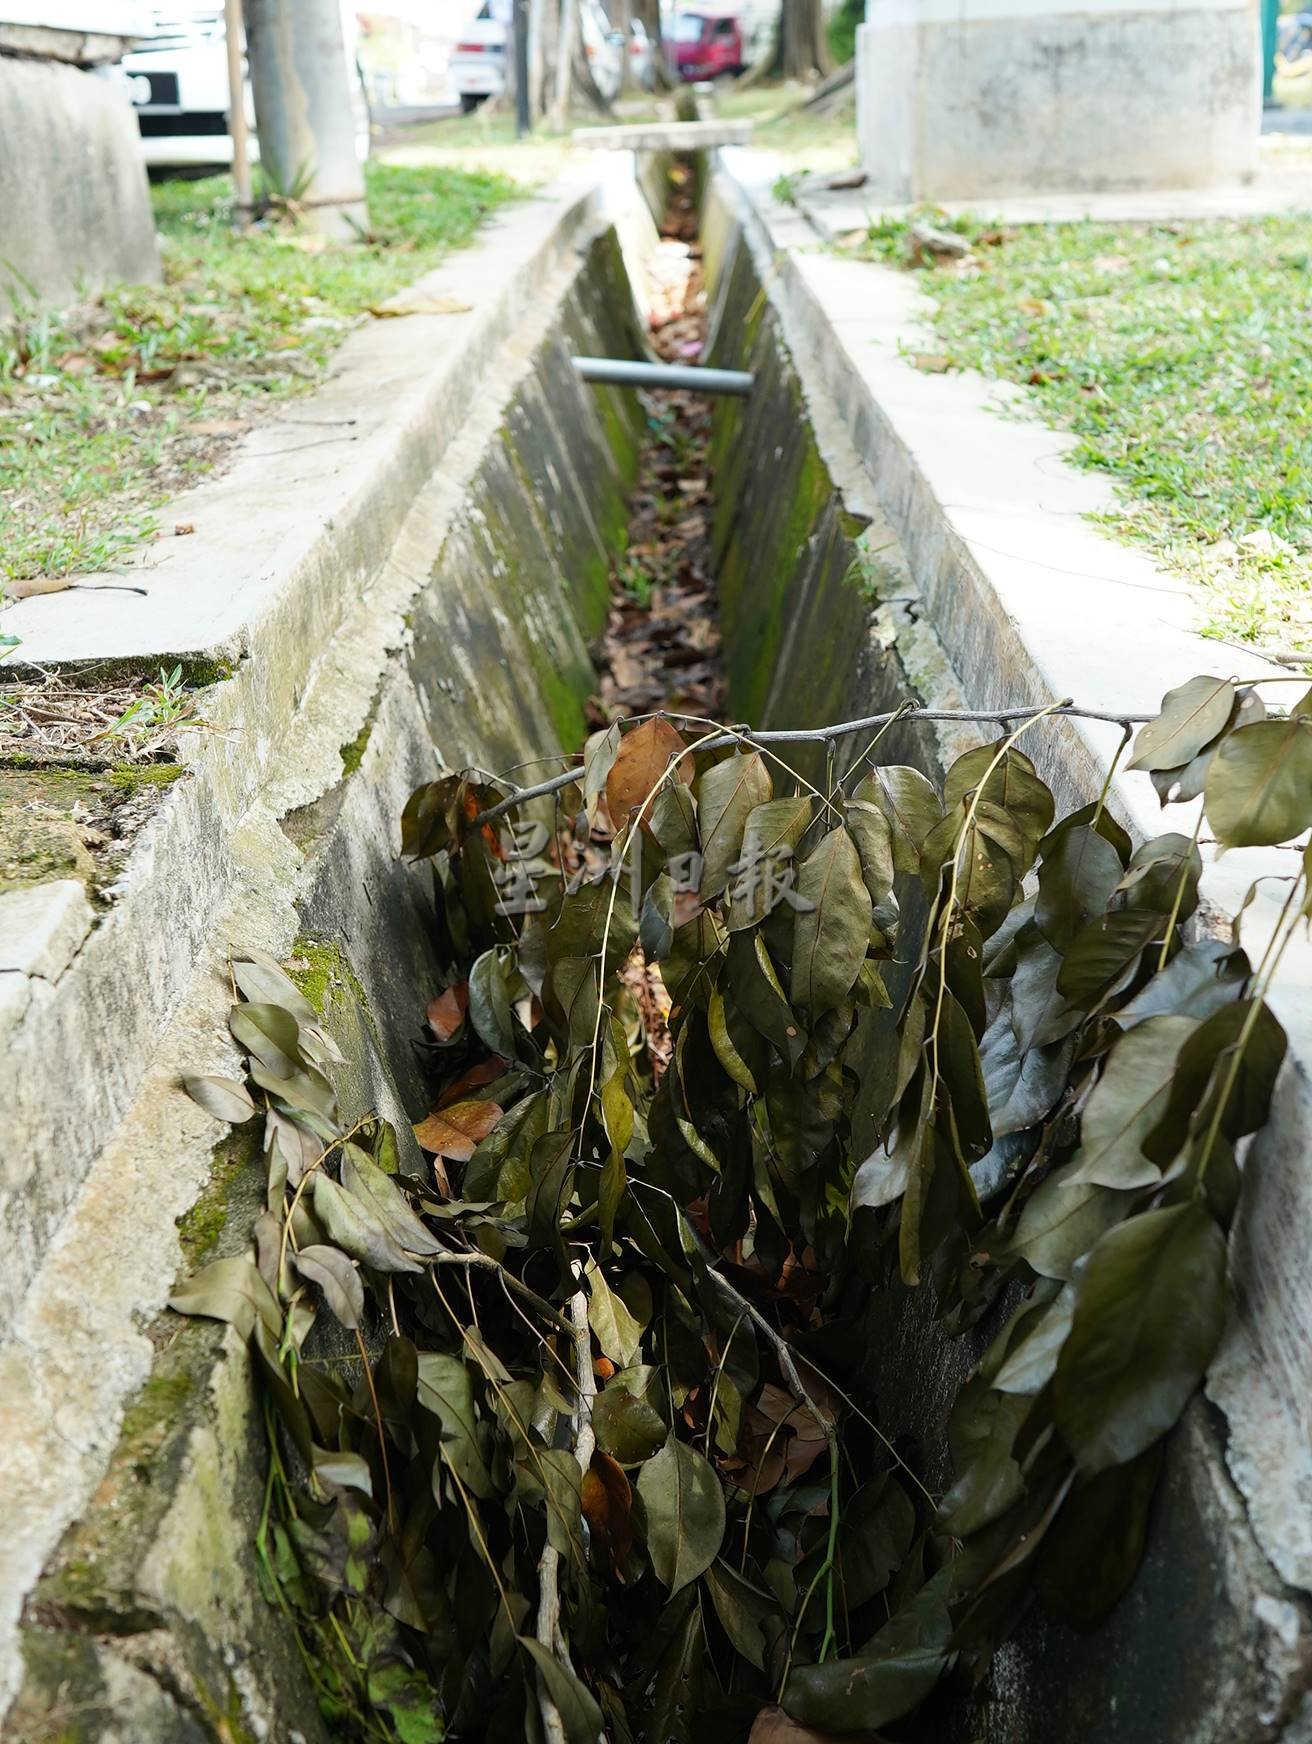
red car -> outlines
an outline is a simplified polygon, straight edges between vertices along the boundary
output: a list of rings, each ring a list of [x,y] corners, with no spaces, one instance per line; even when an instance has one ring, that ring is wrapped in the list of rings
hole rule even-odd
[[[743,34],[740,20],[736,15],[705,12],[683,12],[676,18],[671,39],[674,67],[678,77],[686,81],[710,80],[723,75],[738,75],[743,69]]]

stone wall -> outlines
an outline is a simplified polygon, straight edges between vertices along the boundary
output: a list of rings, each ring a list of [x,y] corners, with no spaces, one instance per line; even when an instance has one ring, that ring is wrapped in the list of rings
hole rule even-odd
[[[1259,33],[1256,0],[1191,0],[1178,6],[1163,0],[869,0],[857,40],[858,129],[869,194],[892,203],[978,198],[1027,193],[1199,187],[1249,178],[1256,171],[1260,108]]]
[[[112,80],[67,64],[0,54],[0,298],[57,307],[118,281],[154,281],[160,277],[160,264],[136,120],[122,88]]]

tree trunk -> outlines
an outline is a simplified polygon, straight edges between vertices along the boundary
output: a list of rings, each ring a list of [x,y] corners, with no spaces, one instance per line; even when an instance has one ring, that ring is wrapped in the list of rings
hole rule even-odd
[[[359,240],[367,233],[368,221],[362,173],[356,150],[356,122],[351,99],[352,74],[344,45],[338,0],[246,0],[247,45],[263,173],[276,192],[295,202],[306,225],[335,240]]]
[[[831,61],[828,49],[822,0],[781,0],[779,26],[773,54],[769,58],[769,76],[784,78],[803,79],[827,75],[831,70]]]
[[[631,15],[644,25],[652,47],[654,80],[655,90],[671,90],[675,83],[668,64],[662,31],[660,0],[632,0]]]

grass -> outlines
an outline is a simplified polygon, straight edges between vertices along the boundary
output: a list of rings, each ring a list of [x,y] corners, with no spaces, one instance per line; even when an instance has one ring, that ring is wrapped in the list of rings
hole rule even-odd
[[[484,215],[516,192],[511,182],[485,171],[369,165],[367,175],[374,234],[362,247],[330,246],[276,218],[239,237],[228,226],[229,178],[159,183],[152,191],[165,268],[161,286],[116,286],[89,309],[32,315],[17,309],[0,330],[0,587],[109,567],[155,531],[159,504],[217,461],[265,401],[313,385],[332,352],[372,305],[432,268],[453,248],[469,241]]]
[[[926,274],[926,288],[935,299],[938,342],[951,365],[1027,386],[1029,409],[1076,436],[1075,463],[1111,474],[1121,503],[1106,523],[1207,589],[1205,634],[1275,649],[1312,650],[1312,360],[1307,331],[1312,302],[1312,241],[1305,216],[1138,226],[1079,223],[1002,229],[937,213],[934,222],[964,231],[976,245],[967,264]],[[904,223],[874,224],[859,249],[869,257],[906,264]]]

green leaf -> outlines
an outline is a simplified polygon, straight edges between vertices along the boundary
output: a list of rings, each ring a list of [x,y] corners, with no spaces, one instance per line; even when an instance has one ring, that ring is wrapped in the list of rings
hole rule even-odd
[[[586,1268],[588,1287],[588,1321],[601,1352],[622,1370],[632,1364],[640,1348],[643,1329],[621,1297],[612,1291],[595,1259],[589,1258]]]
[[[1002,741],[975,748],[956,759],[945,777],[943,801],[945,813],[952,814],[973,790],[980,789],[980,803],[1004,812],[1024,841],[1024,859],[1031,860],[1039,842],[1051,825],[1055,806],[1050,791],[1038,777],[1030,759],[1012,745],[998,759]]]
[[[790,997],[816,1015],[835,1007],[851,990],[867,948],[872,909],[855,844],[846,830],[838,827],[824,836],[802,864],[796,887],[798,905],[794,920],[794,938]]]
[[[943,817],[943,807],[933,785],[920,771],[908,766],[880,766],[853,791],[856,800],[873,804],[883,813],[890,826],[891,843],[895,867],[898,872],[915,873],[920,869],[921,852],[927,837]]]
[[[1047,1610],[1074,1629],[1085,1630],[1099,1622],[1125,1593],[1140,1566],[1147,1543],[1150,1505],[1161,1471],[1163,1451],[1159,1443],[1127,1465],[1112,1467],[1075,1486],[1045,1538],[1033,1580]]]
[[[1225,1240],[1205,1205],[1194,1198],[1187,1203],[1143,1213],[1105,1234],[1094,1248],[1076,1284],[1076,1313],[1054,1374],[1054,1408],[1058,1429],[1082,1472],[1095,1473],[1135,1458],[1172,1428],[1200,1382],[1219,1342],[1227,1311]]]
[[[726,919],[730,932],[758,925],[783,897],[772,895],[770,882],[761,874],[773,866],[786,866],[788,855],[795,849],[811,822],[812,804],[809,796],[772,800],[756,807],[749,813],[745,824],[737,875],[730,883],[728,891],[729,904]]]
[[[480,1446],[474,1410],[471,1374],[464,1362],[453,1354],[438,1352],[419,1352],[417,1359],[417,1399],[419,1404],[440,1421],[444,1455],[466,1489],[479,1498],[490,1498],[495,1491]]]
[[[906,1715],[931,1692],[949,1660],[952,1623],[945,1601],[950,1568],[944,1569],[884,1625],[858,1656],[793,1669],[785,1688],[782,1705],[793,1718],[826,1731],[847,1732],[877,1729]]]
[[[636,1465],[652,1458],[665,1444],[669,1431],[659,1413],[645,1397],[633,1391],[623,1382],[621,1370],[594,1400],[593,1425],[599,1448],[624,1466]]]
[[[573,1190],[574,1166],[573,1160],[574,1140],[571,1131],[548,1132],[534,1144],[531,1159],[532,1182],[526,1197],[526,1215],[530,1245],[552,1248],[564,1259],[560,1223],[566,1212]]]
[[[1166,1109],[1181,1048],[1198,1026],[1192,1018],[1177,1016],[1152,1017],[1123,1035],[1110,1052],[1102,1074],[1086,1102],[1081,1122],[1081,1149],[1069,1179],[1115,1188],[1138,1188],[1151,1185],[1160,1180],[1160,1168],[1143,1154],[1142,1145]]]
[[[560,1717],[568,1744],[597,1744],[604,1731],[602,1712],[594,1697],[573,1671],[567,1669],[556,1656],[531,1637],[520,1635],[518,1641],[533,1663],[542,1685]]]
[[[1145,1136],[1142,1144],[1147,1155],[1163,1167],[1177,1154],[1192,1125],[1196,1131],[1211,1119],[1216,1103],[1235,1070],[1218,1130],[1232,1142],[1260,1127],[1267,1117],[1272,1091],[1287,1050],[1287,1037],[1276,1016],[1263,1001],[1255,1011],[1252,999],[1229,1003],[1197,1027],[1181,1046],[1161,1118]],[[1242,1053],[1235,1054],[1247,1030]]]
[[[854,798],[848,805],[845,812],[846,823],[858,850],[863,878],[873,905],[879,905],[886,902],[893,887],[895,872],[892,830],[885,814],[875,803]]]
[[[179,1313],[213,1318],[232,1324],[244,1339],[250,1338],[257,1322],[261,1322],[278,1338],[282,1330],[282,1313],[270,1288],[252,1260],[246,1256],[219,1259],[177,1286],[169,1300],[169,1306]]]
[[[1165,918],[1150,910],[1124,910],[1101,916],[1076,934],[1057,979],[1058,991],[1088,1011],[1118,989],[1130,978],[1146,945],[1159,941],[1165,930]]]
[[[695,786],[703,860],[700,894],[703,901],[710,901],[723,892],[732,866],[738,861],[749,813],[772,799],[773,783],[760,753],[736,754],[706,769]]]
[[[1061,831],[1051,853],[1044,857],[1038,873],[1039,892],[1034,915],[1041,932],[1059,951],[1067,948],[1077,933],[1105,909],[1122,876],[1122,863],[1114,847],[1101,834],[1088,826]]]
[[[1164,970],[1157,972],[1131,1000],[1116,1011],[1116,1021],[1124,1030],[1162,1013],[1180,1015],[1202,1021],[1237,999],[1250,970],[1246,955],[1218,939],[1202,939],[1179,950]]]
[[[1052,1377],[1061,1349],[1072,1323],[1076,1296],[1070,1286],[1065,1286],[1053,1301],[1025,1320],[1027,1329],[1024,1338],[1009,1350],[992,1383],[998,1392],[1026,1396],[1036,1396]]]
[[[228,1123],[239,1124],[248,1120],[256,1111],[256,1106],[243,1083],[220,1076],[184,1076],[183,1086],[189,1096],[206,1112]]]
[[[1205,814],[1220,843],[1228,847],[1275,844],[1288,840],[1312,824],[1312,724],[1299,718],[1286,721],[1264,721],[1238,729],[1224,741],[1214,756],[1205,784]]]
[[[761,1625],[765,1618],[780,1618],[778,1602],[772,1595],[755,1586],[723,1559],[713,1562],[706,1571],[704,1578],[716,1614],[735,1650],[752,1665],[764,1671],[767,1641]]]
[[[758,930],[731,933],[727,953],[728,982],[735,1006],[758,1032],[773,1044],[790,1066],[796,1066],[807,1046],[807,1035],[787,1000],[765,943]]]
[[[370,1208],[396,1245],[409,1253],[421,1256],[430,1256],[442,1250],[442,1244],[416,1216],[398,1187],[364,1150],[348,1142],[343,1148],[341,1167],[341,1182],[343,1187]]]
[[[515,1053],[515,1035],[511,1010],[513,981],[517,979],[510,952],[504,949],[490,949],[478,957],[469,972],[469,1018],[480,1037],[492,1051],[506,1058],[513,1058]]]
[[[332,1242],[362,1263],[384,1272],[420,1272],[423,1267],[403,1251],[371,1204],[340,1186],[322,1168],[315,1174],[312,1192],[315,1215]]]
[[[736,1047],[730,1030],[724,997],[717,988],[711,991],[707,1005],[707,1021],[712,1048],[720,1064],[731,1079],[751,1094],[757,1094],[758,1085],[749,1065]]]
[[[363,1286],[356,1268],[340,1250],[320,1244],[310,1244],[292,1255],[294,1267],[303,1276],[320,1287],[326,1304],[340,1323],[350,1330],[360,1326],[364,1308]]]
[[[287,1010],[277,1004],[249,1003],[233,1007],[229,1016],[229,1027],[234,1038],[254,1062],[258,1062],[272,1077],[291,1080],[308,1065],[301,1047],[297,1021]]]
[[[1235,687],[1227,680],[1200,675],[1166,694],[1158,717],[1141,728],[1135,742],[1134,753],[1126,766],[1128,770],[1173,770],[1185,765],[1218,735],[1228,723],[1236,701]]]
[[[1124,1195],[1085,1181],[1073,1181],[1066,1170],[1051,1173],[1029,1197],[1007,1251],[1023,1258],[1041,1276],[1069,1280],[1078,1261],[1106,1231],[1128,1213],[1129,1203]]]
[[[645,1510],[648,1552],[655,1572],[672,1596],[703,1573],[717,1555],[724,1535],[725,1509],[723,1493],[716,1473],[704,1457],[672,1435],[660,1452],[643,1465],[636,1487]]]

